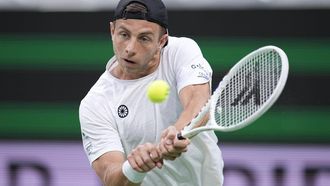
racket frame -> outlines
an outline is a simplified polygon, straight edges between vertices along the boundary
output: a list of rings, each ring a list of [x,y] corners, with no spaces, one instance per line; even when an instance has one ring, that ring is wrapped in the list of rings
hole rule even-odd
[[[287,56],[283,50],[275,46],[266,46],[258,49],[250,53],[244,57],[232,67],[228,73],[219,84],[219,85],[205,105],[203,107],[197,116],[191,121],[189,125],[184,128],[178,135],[179,139],[187,138],[191,138],[199,133],[203,131],[212,130],[220,131],[225,132],[229,132],[237,130],[242,128],[252,123],[262,115],[273,105],[280,95],[285,86],[288,74],[289,69],[288,60]],[[210,113],[214,113],[216,107],[217,99],[228,83],[237,70],[247,61],[259,53],[266,52],[270,50],[272,50],[279,54],[280,58],[282,61],[281,65],[282,65],[280,78],[277,85],[269,99],[253,114],[244,120],[237,124],[233,126],[226,127],[222,127],[216,124],[215,118],[214,114],[210,114],[210,120],[206,126],[194,128],[201,120],[206,114]]]

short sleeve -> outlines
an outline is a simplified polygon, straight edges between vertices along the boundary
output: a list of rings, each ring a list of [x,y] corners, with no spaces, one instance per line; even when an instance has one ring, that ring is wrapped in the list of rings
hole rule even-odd
[[[96,101],[86,100],[86,97],[81,103],[79,109],[79,117],[81,129],[82,139],[85,152],[89,160],[90,164],[95,160],[102,155],[107,152],[113,151],[117,151],[124,152],[120,138],[118,132],[114,126],[111,122],[107,117],[104,107],[104,105],[100,104]]]
[[[181,38],[180,44],[178,46],[175,57],[175,66],[178,92],[186,86],[194,84],[200,84],[210,82],[212,78],[212,70],[209,64],[203,55],[199,47],[195,41],[191,39],[187,38]]]

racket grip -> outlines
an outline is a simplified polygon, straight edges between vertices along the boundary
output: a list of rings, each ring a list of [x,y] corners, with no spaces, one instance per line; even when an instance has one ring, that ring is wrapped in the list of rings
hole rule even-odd
[[[185,140],[186,138],[182,136],[182,133],[180,131],[177,135],[177,139],[181,140]]]

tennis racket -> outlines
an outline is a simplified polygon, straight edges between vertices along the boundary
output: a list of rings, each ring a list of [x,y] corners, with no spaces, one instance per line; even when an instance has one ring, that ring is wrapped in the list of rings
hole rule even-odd
[[[289,68],[288,59],[284,51],[277,47],[273,46],[265,46],[252,52],[240,60],[237,64],[232,67],[228,73],[219,84],[208,101],[203,107],[199,113],[178,135],[178,139],[191,138],[202,131],[213,130],[227,132],[240,129],[252,123],[261,116],[273,105],[280,95],[286,83]],[[209,122],[204,122],[206,114],[209,114]],[[208,124],[201,126],[201,122]]]

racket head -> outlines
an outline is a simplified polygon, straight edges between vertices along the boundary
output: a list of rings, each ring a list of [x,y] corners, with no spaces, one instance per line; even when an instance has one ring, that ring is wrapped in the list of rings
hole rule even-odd
[[[234,131],[246,126],[250,124],[257,119],[269,109],[273,105],[280,95],[286,83],[289,69],[288,58],[283,50],[275,46],[265,46],[252,52],[243,58],[234,66],[230,70],[220,83],[218,87],[213,94],[210,101],[210,120],[213,130],[217,130],[225,132]]]

